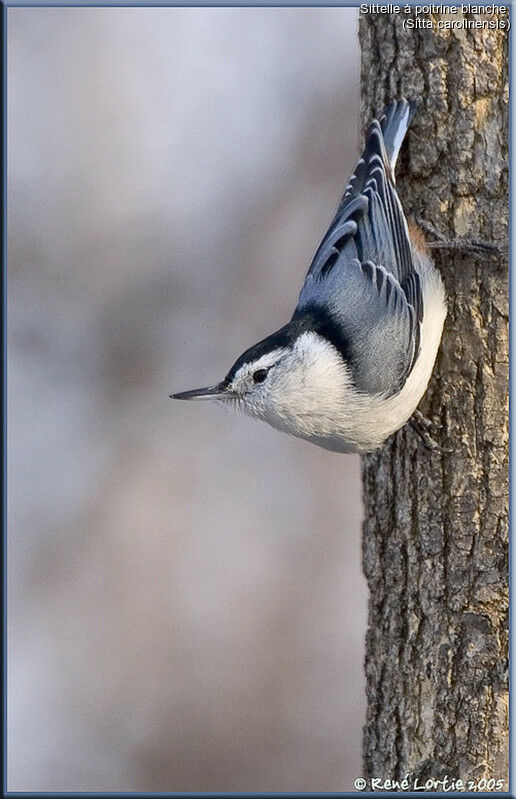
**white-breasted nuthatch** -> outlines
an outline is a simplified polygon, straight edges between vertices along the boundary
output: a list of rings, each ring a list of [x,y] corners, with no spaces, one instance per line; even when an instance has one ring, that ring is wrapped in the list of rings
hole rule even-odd
[[[366,452],[374,449],[410,419],[428,386],[439,345],[447,310],[442,280],[426,250],[419,230],[409,230],[395,186],[394,168],[405,135],[415,111],[415,104],[404,99],[390,103],[379,121],[374,119],[368,130],[365,148],[329,228],[312,261],[291,322],[243,353],[219,385],[170,395],[178,399],[214,399],[227,402],[285,432],[331,450],[342,452]]]

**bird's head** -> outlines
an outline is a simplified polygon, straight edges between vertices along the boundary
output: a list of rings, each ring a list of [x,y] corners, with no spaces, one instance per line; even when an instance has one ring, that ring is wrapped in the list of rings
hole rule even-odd
[[[308,436],[311,430],[321,429],[322,417],[334,416],[337,404],[341,404],[348,379],[346,368],[339,353],[329,341],[313,330],[301,330],[291,324],[245,351],[238,359],[221,382],[213,386],[171,395],[174,399],[193,400],[214,399],[233,405],[248,415],[261,419],[276,428],[295,435]]]

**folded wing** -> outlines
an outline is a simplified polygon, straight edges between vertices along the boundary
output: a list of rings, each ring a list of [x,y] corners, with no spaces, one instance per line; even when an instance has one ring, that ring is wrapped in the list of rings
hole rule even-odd
[[[365,149],[350,180],[335,216],[313,259],[293,318],[320,308],[331,315],[346,342],[345,352],[357,389],[369,393],[394,394],[402,387],[417,357],[423,306],[419,276],[414,266],[407,223],[395,188],[394,168],[403,139],[414,112],[414,104],[402,99],[389,105],[380,121],[374,119],[368,131]]]

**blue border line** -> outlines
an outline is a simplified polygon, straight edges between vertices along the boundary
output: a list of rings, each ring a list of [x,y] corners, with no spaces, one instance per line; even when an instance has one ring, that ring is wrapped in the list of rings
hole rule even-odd
[[[250,792],[244,793],[238,792],[123,792],[82,792],[76,793],[60,792],[10,792],[5,795],[9,797],[29,797],[51,795],[49,796],[71,797],[127,796],[131,797],[146,796],[173,797],[246,797],[253,799],[267,799],[271,797],[318,797],[332,799],[339,797],[351,797],[355,799],[359,797],[389,797],[402,795],[414,799],[429,795],[433,797],[463,797],[471,793],[466,791],[458,792],[433,792],[429,791],[411,792],[358,791],[354,792],[272,792],[260,793]],[[509,792],[475,792],[474,797],[512,797]]]
[[[359,8],[361,4],[354,0],[335,2],[316,3],[310,0],[292,0],[292,2],[277,2],[273,0],[262,2],[255,2],[243,3],[238,0],[224,3],[213,1],[185,3],[180,0],[176,2],[153,0],[146,2],[138,2],[138,0],[121,0],[121,2],[96,2],[96,0],[68,0],[68,2],[45,2],[45,0],[36,0],[32,2],[12,0],[1,1],[8,8],[75,8],[79,7],[96,8],[164,8],[168,7],[179,8],[268,8],[281,7],[294,8],[298,7],[327,8]],[[504,3],[494,0],[494,5],[504,5]],[[443,5],[453,5],[454,3],[447,2]],[[408,5],[417,5],[411,1]]]
[[[79,798],[83,797],[122,796],[136,797],[141,796],[176,797],[247,797],[251,799],[269,799],[269,797],[316,797],[332,799],[339,797],[351,797],[355,799],[359,797],[385,797],[400,796],[421,799],[422,796],[443,797],[463,797],[471,794],[471,792],[434,792],[430,791],[410,792],[359,791],[353,792],[275,792],[259,793],[249,792],[245,793],[233,792],[133,792],[109,792],[81,792],[77,793],[57,792],[8,792],[5,796],[12,797],[57,796],[62,797]],[[475,792],[474,797],[512,797],[509,792]]]
[[[0,124],[0,130],[2,170],[3,181],[1,198],[2,252],[2,267],[1,280],[2,302],[2,351],[3,355],[2,374],[2,397],[3,427],[4,433],[2,445],[2,495],[4,499],[2,507],[2,572],[3,582],[2,589],[3,607],[2,648],[3,677],[2,684],[2,716],[4,736],[3,735],[2,751],[4,767],[3,774],[7,772],[7,297],[7,150],[7,11],[6,6],[3,1],[0,11],[0,21],[2,48],[2,65],[3,69],[1,90],[2,118]],[[4,791],[6,791],[6,776],[3,776],[3,783]]]
[[[5,4],[9,8],[69,8],[85,7],[92,8],[118,8],[135,7],[156,8],[177,7],[182,8],[186,7],[184,2],[149,2],[144,3],[136,2],[117,2],[99,4],[95,2],[82,2],[84,1],[62,3],[34,2],[17,2],[13,0]],[[187,8],[236,8],[240,7],[244,8],[293,7],[334,8],[343,7],[350,8],[359,7],[354,3],[341,2],[332,4],[316,5],[308,0],[301,2],[295,0],[291,3],[285,2],[281,3],[271,2],[241,4],[236,0],[233,2],[225,3],[197,2],[189,4]]]
[[[137,7],[152,8],[165,8],[169,7],[180,8],[263,8],[285,7],[290,8],[305,7],[322,8],[336,8],[340,7],[355,8],[360,7],[354,2],[347,2],[315,4],[309,0],[302,2],[295,0],[291,3],[285,2],[281,3],[273,2],[253,3],[243,4],[237,0],[227,3],[196,2],[185,6],[185,2],[150,2],[142,3],[137,1],[133,2],[124,1],[119,3],[114,2],[108,3],[84,2],[80,0],[76,2],[59,3],[37,2],[17,2],[13,0],[5,5],[9,8],[80,8],[84,7],[91,8],[133,8]]]
[[[1,127],[3,184],[1,198],[2,234],[2,305],[3,317],[2,334],[3,351],[2,390],[4,433],[2,448],[3,460],[2,480],[4,501],[2,510],[3,532],[2,572],[3,578],[4,621],[2,635],[4,672],[3,677],[3,774],[3,796],[11,797],[58,796],[62,797],[143,796],[176,797],[246,797],[258,799],[272,797],[358,797],[385,797],[399,795],[396,791],[300,792],[182,792],[129,791],[67,792],[45,791],[23,792],[7,790],[7,616],[7,486],[6,482],[7,460],[7,221],[7,9],[22,8],[245,8],[299,8],[359,8],[361,4],[355,0],[332,3],[321,3],[310,1],[243,3],[238,1],[225,3],[209,2],[137,2],[99,2],[82,0],[63,2],[21,2],[1,0],[0,20],[3,51],[2,107],[3,111]],[[512,745],[513,741],[512,714],[514,705],[511,688],[513,681],[512,613],[511,590],[513,577],[512,530],[512,464],[509,458],[509,491],[510,503],[509,526],[509,661],[510,665],[509,686],[509,790],[505,792],[477,792],[474,796],[485,797],[499,796],[512,798],[513,771]],[[509,158],[512,153],[512,42],[515,35],[512,30],[512,8],[514,0],[486,0],[478,0],[477,5],[509,6],[511,25],[509,44]],[[513,304],[512,256],[513,192],[512,171],[509,167],[509,340],[512,345],[512,331],[511,316]],[[512,358],[509,350],[509,450],[512,457],[512,405],[510,391],[512,380]],[[415,797],[430,794],[436,797],[465,796],[467,792],[423,792],[403,792],[402,796]],[[462,1],[447,0],[439,5],[460,5]],[[396,0],[394,4],[416,6],[413,0],[406,3]]]
[[[512,378],[513,369],[512,350],[512,336],[513,332],[512,317],[514,282],[512,272],[512,259],[514,252],[512,241],[512,229],[514,222],[514,200],[513,193],[514,185],[511,166],[513,121],[512,116],[515,107],[512,98],[513,52],[513,45],[516,35],[512,26],[512,8],[513,0],[509,0],[509,18],[511,26],[508,44],[509,78],[509,203],[509,397],[508,401],[509,423],[509,532],[508,536],[509,574],[509,674],[508,678],[509,688],[509,794],[513,796],[512,790],[515,782],[513,772],[516,767],[512,753],[514,738],[512,723],[514,707],[514,700],[512,696],[512,687],[515,683],[513,677],[516,672],[516,668],[513,661],[513,650],[512,633],[513,625],[512,590],[514,575],[515,557],[512,544],[512,515],[513,495],[511,491],[513,470],[512,470],[513,436],[512,414],[513,404],[511,396],[511,388],[514,384]]]

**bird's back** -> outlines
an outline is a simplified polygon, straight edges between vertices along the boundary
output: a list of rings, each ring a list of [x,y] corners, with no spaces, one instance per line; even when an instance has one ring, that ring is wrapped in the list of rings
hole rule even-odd
[[[392,395],[400,391],[418,357],[424,303],[418,270],[415,266],[407,223],[395,186],[394,169],[402,142],[415,110],[414,104],[401,100],[390,104],[379,121],[374,119],[369,128],[364,151],[350,180],[335,216],[315,255],[307,275],[294,316],[294,320],[308,313],[325,313],[338,326],[343,343],[342,354],[349,365],[357,390],[372,394]]]

